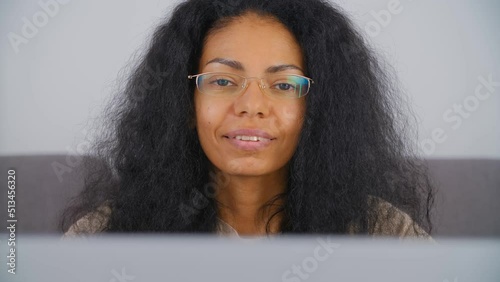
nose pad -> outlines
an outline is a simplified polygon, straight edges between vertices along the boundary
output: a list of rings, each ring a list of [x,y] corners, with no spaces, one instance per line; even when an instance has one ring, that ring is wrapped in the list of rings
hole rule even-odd
[[[259,81],[259,86],[261,90],[264,90],[266,87],[264,80],[264,79],[261,78]]]
[[[267,116],[269,113],[267,102],[264,101],[263,94],[263,85],[262,81],[258,78],[247,78],[246,82],[242,84],[243,87],[242,92],[239,97],[235,100],[234,105],[235,112],[239,115],[257,116],[262,117]],[[258,86],[258,90],[253,87],[250,91],[249,88],[252,80],[256,80]]]
[[[247,78],[246,82],[242,85],[242,92],[246,91],[250,84],[251,80],[255,80],[256,78],[259,89],[264,90],[266,87],[264,82],[263,79],[262,79],[251,77],[252,78]]]

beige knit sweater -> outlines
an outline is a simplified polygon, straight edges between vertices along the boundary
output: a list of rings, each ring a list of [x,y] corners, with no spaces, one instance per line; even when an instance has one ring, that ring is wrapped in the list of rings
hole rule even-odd
[[[375,200],[380,211],[379,215],[381,219],[386,218],[387,212],[391,209],[395,210],[395,215],[390,221],[384,220],[378,220],[374,229],[373,235],[378,236],[389,236],[403,238],[420,238],[432,240],[432,238],[421,228],[415,224],[409,215],[383,200],[376,198],[372,198],[370,199]],[[101,206],[96,212],[92,212],[83,217],[73,224],[64,235],[64,237],[69,237],[92,234],[101,232],[107,224],[108,217],[112,210],[107,206]],[[223,236],[239,236],[236,230],[231,226],[218,217],[218,222],[216,234]],[[356,225],[351,225],[349,229],[349,234],[356,234]]]

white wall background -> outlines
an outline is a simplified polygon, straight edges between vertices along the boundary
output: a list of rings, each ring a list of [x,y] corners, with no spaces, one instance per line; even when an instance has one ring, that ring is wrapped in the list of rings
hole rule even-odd
[[[102,110],[103,104],[116,88],[116,80],[126,65],[131,63],[133,55],[143,50],[147,39],[158,24],[178,1],[110,0],[106,1],[58,0],[21,1],[2,0],[0,7],[0,155],[71,153],[87,138],[93,138],[85,133],[91,119],[97,117]],[[493,0],[474,1],[400,0],[336,0],[338,4],[346,10],[366,36],[396,70],[405,90],[412,101],[411,105],[418,117],[419,143],[427,157],[443,157],[500,158],[500,35],[499,28],[500,2]],[[488,88],[481,85],[479,77],[490,78],[498,84]],[[24,38],[22,43],[12,44],[13,33]],[[44,12],[43,3],[58,3],[50,6],[51,16]],[[23,29],[27,21],[34,23],[37,31]],[[477,98],[474,93],[479,86],[481,98]]]

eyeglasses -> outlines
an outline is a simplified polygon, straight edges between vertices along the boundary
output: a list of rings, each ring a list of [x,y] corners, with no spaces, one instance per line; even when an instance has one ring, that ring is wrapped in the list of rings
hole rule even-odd
[[[244,77],[236,74],[217,72],[209,72],[195,75],[189,75],[187,79],[196,79],[197,89],[202,93],[208,95],[226,97],[237,96],[243,92],[249,85],[249,80],[254,79],[258,79],[260,89],[266,94],[273,97],[282,98],[301,98],[308,94],[311,86],[315,82],[310,78],[301,75],[283,74],[271,74],[262,78],[252,77]]]

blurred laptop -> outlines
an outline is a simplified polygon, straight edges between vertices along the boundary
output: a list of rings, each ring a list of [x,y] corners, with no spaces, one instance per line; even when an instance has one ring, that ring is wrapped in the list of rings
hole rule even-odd
[[[104,235],[63,240],[59,237],[47,237],[20,235],[16,238],[14,265],[6,234],[0,234],[3,260],[0,281],[48,281],[52,282],[91,281],[113,282],[166,281],[229,281],[234,282],[291,281],[409,281],[463,282],[470,281],[500,281],[500,239],[436,239],[436,242],[407,240],[320,236],[302,236],[246,238],[217,237],[194,235],[118,235]],[[15,266],[15,275],[8,271]]]

